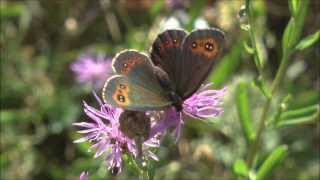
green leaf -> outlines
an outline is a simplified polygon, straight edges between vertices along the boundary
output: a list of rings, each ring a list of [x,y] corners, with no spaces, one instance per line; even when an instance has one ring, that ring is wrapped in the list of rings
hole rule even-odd
[[[286,145],[282,145],[282,146],[277,147],[267,158],[263,163],[257,172],[256,179],[257,180],[261,180],[265,179],[272,174],[273,170],[284,160],[288,153],[288,149]]]
[[[292,48],[293,41],[293,37],[295,33],[296,23],[294,18],[291,18],[285,29],[282,41],[282,46],[283,52],[287,52],[290,48],[291,46]]]
[[[254,84],[266,98],[271,98],[272,95],[271,94],[270,90],[263,79],[262,80],[262,76],[260,76],[254,80]]]
[[[319,31],[315,32],[315,33],[308,36],[301,40],[295,48],[298,50],[302,50],[307,48],[311,46],[317,42],[320,38],[320,31]]]
[[[240,28],[245,31],[249,31],[251,27],[249,24],[242,24],[241,23]]]
[[[242,176],[248,177],[249,175],[249,169],[246,163],[243,159],[238,159],[238,161],[237,159],[233,165],[233,170],[235,174]]]
[[[243,82],[241,82],[237,85],[236,92],[236,103],[239,117],[241,126],[244,133],[246,139],[248,143],[250,143],[254,140],[255,134],[254,129],[252,123],[253,122],[252,119],[249,104],[248,98],[248,94],[247,89],[248,91],[248,87],[247,83]]]
[[[289,0],[289,7],[290,11],[293,16],[296,16],[298,8],[299,2],[299,0]]]
[[[280,104],[279,104],[275,113],[270,119],[269,121],[268,119],[267,125],[272,123],[273,124],[277,124],[280,119],[281,116],[283,112],[287,110],[288,106],[288,103],[292,98],[291,94],[288,94],[288,95],[284,97]]]
[[[320,102],[320,96],[318,91],[316,90],[304,90],[306,91],[294,95],[294,101],[290,102],[288,109],[293,110],[293,109],[297,109],[312,105],[317,104]]]
[[[261,41],[258,40],[258,37],[257,37],[253,40],[257,41],[254,43],[256,43],[256,47],[255,52],[256,52],[255,59],[255,63],[258,68],[261,69],[264,67],[264,62],[265,62],[264,58],[265,60],[263,53],[264,48],[265,48]]]
[[[288,54],[288,52],[292,50],[293,46],[294,48],[300,37],[303,27],[305,18],[308,12],[309,2],[309,0],[302,0],[304,1],[299,1],[297,8],[297,16],[292,16],[288,24],[285,29],[282,41],[283,54]]]
[[[245,41],[243,44],[246,51],[250,54],[254,54],[254,49],[248,45],[249,44]]]
[[[286,126],[299,125],[313,122],[319,118],[319,105],[317,104],[315,105],[314,105],[303,108],[288,111],[281,114],[280,119],[277,123],[277,127],[282,127]]]
[[[314,105],[303,108],[292,110],[286,112],[280,117],[283,119],[290,119],[302,117],[308,116],[308,115],[316,113],[319,109],[319,105],[317,104],[315,105]]]

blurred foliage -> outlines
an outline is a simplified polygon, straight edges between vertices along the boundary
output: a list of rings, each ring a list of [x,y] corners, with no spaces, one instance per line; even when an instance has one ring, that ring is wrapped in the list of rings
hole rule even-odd
[[[93,153],[87,151],[89,144],[76,145],[72,143],[78,136],[71,124],[76,121],[85,120],[81,104],[82,100],[94,102],[91,93],[91,88],[77,83],[68,67],[82,52],[103,53],[112,56],[123,49],[132,48],[147,52],[157,34],[166,28],[179,26],[188,30],[201,27],[205,24],[222,28],[226,33],[227,41],[224,55],[219,61],[208,79],[213,82],[216,89],[227,85],[228,89],[224,104],[224,113],[221,117],[204,122],[193,120],[187,121],[180,141],[176,145],[171,137],[166,137],[157,153],[161,161],[152,163],[155,169],[155,179],[229,179],[250,177],[280,179],[318,179],[320,166],[319,85],[319,27],[319,2],[313,0],[305,7],[299,8],[299,0],[282,1],[272,0],[265,1],[256,0],[252,3],[250,19],[252,26],[248,26],[246,17],[242,15],[241,7],[246,2],[239,0],[216,0],[184,1],[183,7],[178,8],[173,5],[174,1],[154,1],[150,0],[132,1],[127,0],[117,1],[106,0],[88,1],[75,1],[35,0],[17,1],[1,0],[0,5],[1,95],[1,142],[0,151],[1,179],[76,179],[82,170],[90,171],[90,179],[101,179],[112,176],[106,168],[102,159],[93,159]],[[283,56],[290,49],[287,69],[276,93],[272,93],[272,101],[261,148],[256,161],[256,173],[244,162],[261,116],[263,105],[270,96],[270,87]],[[127,167],[117,179],[131,179],[134,175]]]

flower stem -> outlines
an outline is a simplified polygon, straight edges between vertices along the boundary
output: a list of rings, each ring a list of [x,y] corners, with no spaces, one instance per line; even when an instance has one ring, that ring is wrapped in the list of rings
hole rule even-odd
[[[251,42],[252,49],[254,50],[255,61],[259,74],[262,75],[262,66],[261,62],[263,62],[263,60],[261,56],[259,56],[258,52],[258,48],[256,40],[256,35],[254,27],[253,18],[252,19],[253,13],[251,2],[251,0],[246,0],[245,4],[247,17],[248,18],[249,30],[248,30]]]
[[[251,146],[249,150],[249,153],[247,161],[249,167],[253,167],[252,166],[257,154],[261,140],[262,134],[266,126],[267,115],[269,111],[272,102],[272,98],[276,91],[286,71],[287,63],[288,65],[289,56],[291,53],[291,49],[287,49],[287,50],[283,52],[283,54],[279,68],[277,71],[275,78],[272,83],[270,92],[271,96],[267,97],[267,99],[264,105],[261,117],[258,126],[258,128],[254,141]],[[251,0],[246,0],[246,9],[248,17],[248,21],[251,28],[250,29],[250,36],[253,48],[256,49],[257,47],[255,41],[255,35],[252,27],[253,27],[252,13]],[[255,52],[256,58],[260,58],[259,57]],[[261,75],[260,69],[259,66],[258,68]]]
[[[144,161],[142,151],[142,142],[143,144],[141,137],[135,137],[134,140],[137,147],[137,153],[136,162],[140,170],[140,175],[139,179],[144,180],[148,180],[150,179],[149,175],[148,166],[146,161]]]
[[[286,71],[287,63],[288,65],[289,56],[290,52],[286,52],[288,53],[284,53],[281,61],[280,66],[276,74],[275,78],[272,83],[271,90],[271,94],[270,98],[268,98],[264,106],[261,118],[259,122],[258,129],[255,139],[249,151],[249,156],[247,162],[249,167],[252,167],[254,161],[256,157],[257,153],[260,143],[262,134],[265,128],[267,117],[267,115],[271,105],[273,95],[274,95]]]
[[[150,178],[149,177],[149,173],[147,169],[145,168],[143,168],[142,171],[142,180],[149,180]]]

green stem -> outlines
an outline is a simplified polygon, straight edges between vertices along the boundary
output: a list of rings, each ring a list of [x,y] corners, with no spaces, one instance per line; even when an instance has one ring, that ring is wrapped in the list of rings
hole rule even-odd
[[[254,161],[256,157],[257,152],[260,144],[262,134],[265,128],[267,117],[267,115],[271,105],[273,95],[274,95],[285,73],[289,58],[288,59],[289,55],[290,52],[284,54],[283,55],[280,66],[276,74],[275,78],[272,83],[271,90],[271,97],[267,99],[267,100],[264,106],[261,118],[259,122],[258,129],[255,140],[254,141],[249,151],[249,156],[247,162],[249,167],[252,167]]]
[[[135,137],[134,140],[136,144],[137,148],[137,155],[136,160],[135,160],[137,165],[138,165],[140,173],[140,175],[139,179],[143,180],[147,180],[151,179],[149,177],[149,173],[147,164],[145,166],[144,163],[147,163],[147,162],[143,160],[142,149],[142,141],[141,137]]]
[[[264,105],[261,117],[258,126],[257,134],[256,135],[254,141],[251,146],[249,150],[249,155],[247,160],[248,166],[252,168],[252,166],[257,154],[261,140],[262,134],[266,126],[266,122],[268,115],[267,117],[272,102],[272,98],[276,91],[285,73],[289,58],[288,58],[291,53],[290,50],[289,50],[282,52],[284,53],[282,58],[281,61],[279,69],[277,71],[275,78],[272,83],[271,88],[271,96],[267,98],[267,100],[265,104]],[[255,41],[255,36],[252,26],[253,28],[252,19],[252,11],[250,3],[250,0],[246,0],[246,11],[248,16],[248,20],[250,27],[250,36],[253,48],[255,49],[255,54],[256,58],[260,58],[259,57],[256,52],[256,48],[257,48]]]
[[[148,170],[144,168],[143,170],[142,168],[142,179],[145,180],[149,180],[150,179],[149,176]]]
[[[256,156],[258,149],[258,148],[260,144],[260,140],[263,132],[265,128],[265,122],[267,118],[267,116],[271,103],[271,98],[268,98],[267,101],[264,106],[260,122],[259,123],[257,133],[253,143],[251,147],[250,147],[248,160],[247,161],[249,167],[252,167],[252,165]]]
[[[255,32],[253,27],[254,27],[252,16],[252,12],[251,0],[246,0],[245,4],[247,17],[248,17],[248,24],[250,25],[249,32],[252,49],[254,50],[254,55],[256,59],[255,60],[256,64],[258,67],[259,74],[261,74],[262,76],[261,65],[259,62],[262,62],[262,60],[258,54],[257,49],[258,49],[256,41],[256,37]]]

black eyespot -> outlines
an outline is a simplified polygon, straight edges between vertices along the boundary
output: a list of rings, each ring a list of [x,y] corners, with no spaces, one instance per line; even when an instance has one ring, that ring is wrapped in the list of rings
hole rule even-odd
[[[209,51],[212,51],[213,49],[213,44],[211,43],[206,43],[205,45],[205,49]]]
[[[124,63],[123,66],[124,67],[126,68],[128,65],[127,63]]]
[[[122,95],[118,95],[117,97],[120,102],[125,102],[125,97]]]
[[[174,38],[173,43],[177,43],[177,40],[175,39]]]
[[[192,43],[192,48],[196,48],[197,47],[197,43],[195,42]]]

